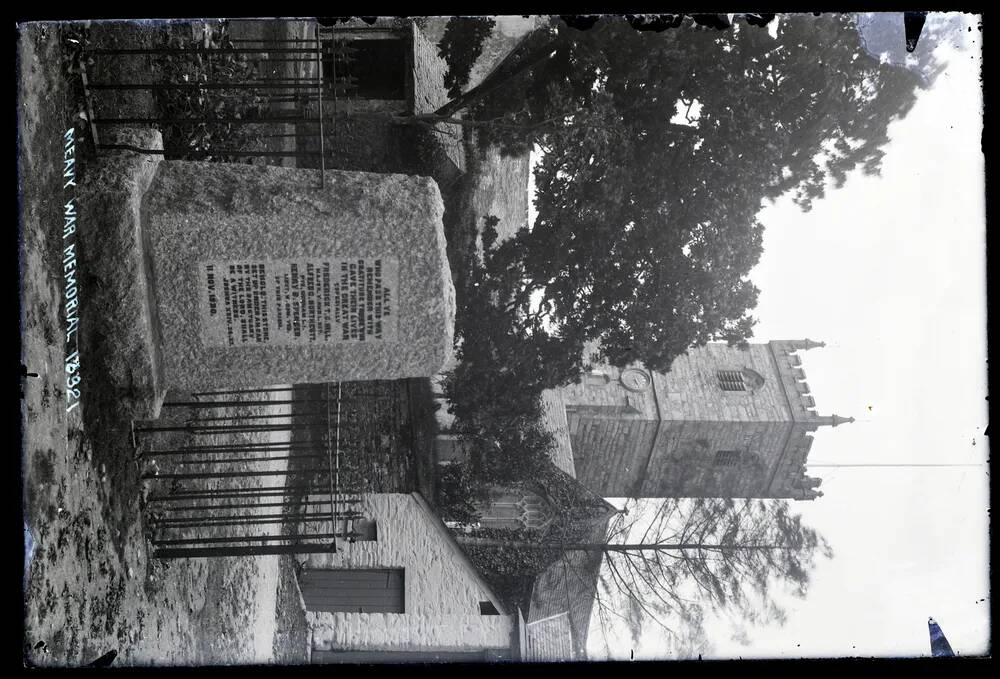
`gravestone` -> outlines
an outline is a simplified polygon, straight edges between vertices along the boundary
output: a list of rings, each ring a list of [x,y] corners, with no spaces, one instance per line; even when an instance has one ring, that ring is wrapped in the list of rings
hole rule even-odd
[[[430,376],[439,371],[452,354],[455,301],[442,224],[443,205],[437,185],[429,178],[328,170],[322,189],[318,170],[163,160],[142,202],[142,223],[150,262],[163,376],[168,387],[191,391],[285,383],[307,383]]]

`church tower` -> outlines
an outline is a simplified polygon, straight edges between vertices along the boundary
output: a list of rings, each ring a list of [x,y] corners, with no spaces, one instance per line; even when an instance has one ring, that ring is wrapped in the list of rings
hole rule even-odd
[[[580,382],[554,391],[565,412],[576,479],[602,497],[714,497],[815,499],[821,479],[805,476],[805,464],[813,439],[812,435],[820,426],[836,426],[854,419],[818,415],[801,364],[800,352],[826,345],[806,339],[750,344],[746,350],[715,342],[692,350],[676,359],[667,373],[648,372],[640,363],[621,369],[603,365],[584,375]]]

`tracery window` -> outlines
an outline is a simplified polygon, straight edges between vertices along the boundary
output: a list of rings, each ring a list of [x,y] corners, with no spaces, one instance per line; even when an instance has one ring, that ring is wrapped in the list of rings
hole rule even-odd
[[[721,370],[717,371],[717,378],[721,389],[725,391],[755,391],[764,385],[764,377],[755,371],[748,368],[744,368],[740,370]]]
[[[724,467],[732,467],[737,465],[742,455],[742,451],[734,450],[720,450],[715,453],[714,465]]]
[[[717,374],[720,388],[725,391],[746,391],[743,373],[738,370],[719,370]]]

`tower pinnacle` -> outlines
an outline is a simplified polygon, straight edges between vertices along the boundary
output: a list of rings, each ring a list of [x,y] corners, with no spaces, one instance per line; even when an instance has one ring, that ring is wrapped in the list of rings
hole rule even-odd
[[[817,418],[818,423],[821,425],[829,424],[830,426],[835,427],[840,424],[847,423],[853,423],[855,420],[854,416],[845,418],[835,414],[828,416],[821,416]]]
[[[788,343],[796,349],[809,350],[809,349],[825,347],[827,345],[822,341],[817,342],[807,338],[803,340],[792,340]]]

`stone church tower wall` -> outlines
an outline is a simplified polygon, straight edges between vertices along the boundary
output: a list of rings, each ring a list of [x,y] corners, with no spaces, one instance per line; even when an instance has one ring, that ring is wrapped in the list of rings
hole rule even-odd
[[[580,382],[549,392],[547,399],[564,407],[577,480],[605,497],[773,497],[811,499],[821,494],[815,490],[820,480],[805,477],[805,464],[814,431],[821,425],[849,421],[837,416],[817,416],[801,364],[800,351],[824,345],[806,339],[753,344],[743,349],[716,342],[692,350],[675,360],[668,373],[651,373],[638,363],[621,369],[603,364],[583,376]]]

